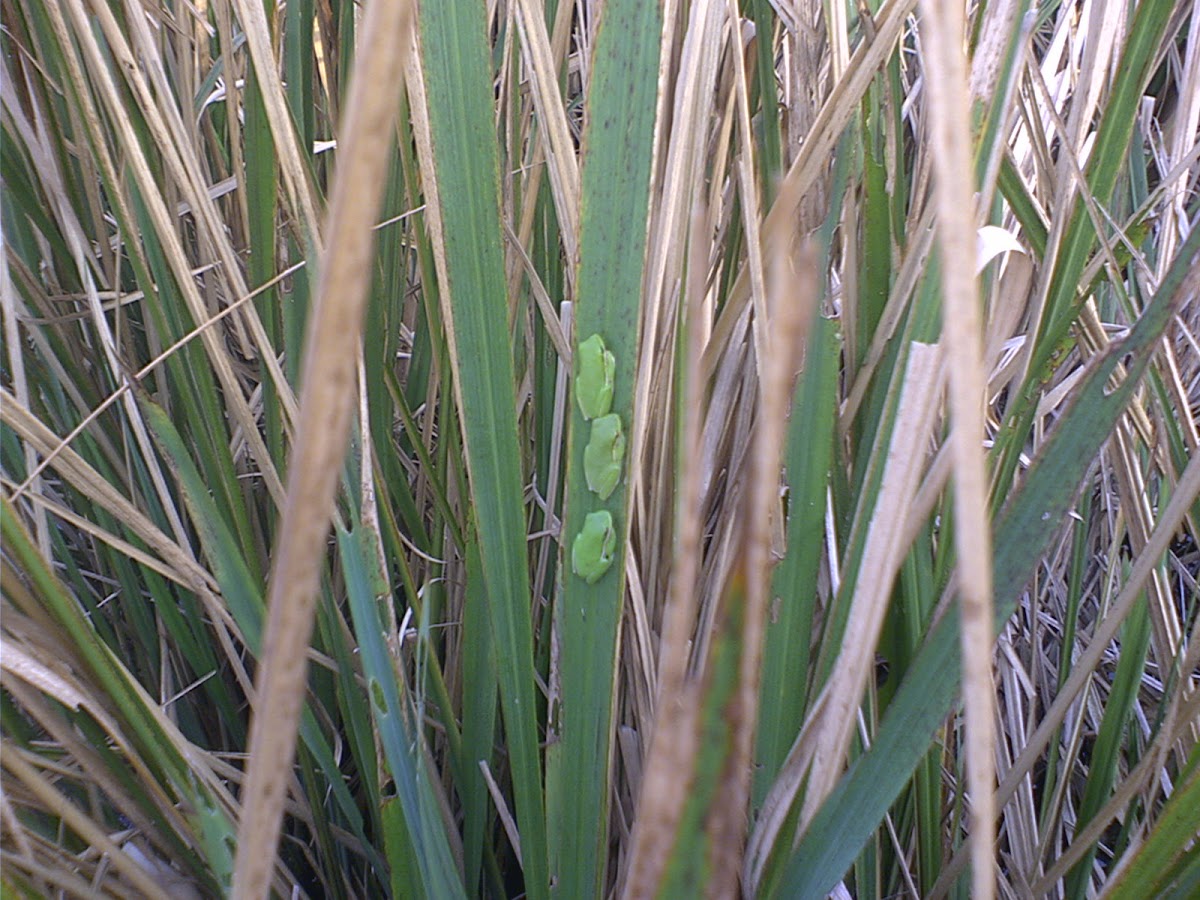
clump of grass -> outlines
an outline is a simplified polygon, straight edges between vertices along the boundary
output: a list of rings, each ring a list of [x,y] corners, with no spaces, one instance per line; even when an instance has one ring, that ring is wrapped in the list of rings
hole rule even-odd
[[[4,7],[0,96],[2,602],[0,859],[4,889],[25,896],[686,896],[1190,896],[1199,881],[1197,494],[1200,46],[1189,10],[1165,0],[1115,10],[1081,3],[959,6],[901,0],[864,5],[550,3],[311,4],[97,5],[65,0]],[[605,411],[578,402],[579,346],[597,335],[608,354]]]

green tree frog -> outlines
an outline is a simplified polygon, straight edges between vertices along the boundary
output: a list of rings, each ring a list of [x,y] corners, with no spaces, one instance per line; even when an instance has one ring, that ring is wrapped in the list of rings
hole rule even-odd
[[[589,584],[594,584],[602,577],[612,564],[616,545],[616,535],[611,514],[605,509],[587,514],[583,527],[574,540],[572,546],[572,567],[575,574],[581,577]]]
[[[592,420],[590,438],[584,450],[584,471],[588,488],[603,500],[609,497],[619,482],[626,443],[620,418],[617,414],[611,413]]]
[[[583,416],[589,420],[607,415],[611,409],[615,364],[615,359],[598,333],[594,334],[578,345],[576,352],[577,360],[575,386],[575,393]]]

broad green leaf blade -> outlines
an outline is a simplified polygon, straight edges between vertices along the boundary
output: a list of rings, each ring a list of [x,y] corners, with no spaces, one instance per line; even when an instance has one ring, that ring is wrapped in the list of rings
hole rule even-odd
[[[488,597],[527,895],[535,900],[548,896],[549,881],[539,744],[521,459],[517,425],[514,365],[512,360],[500,213],[498,149],[494,130],[493,81],[485,4],[473,0],[423,4],[420,11],[421,60],[426,88],[432,157],[427,163],[435,174],[443,247],[441,296],[447,328],[472,503]]]
[[[402,803],[395,797],[384,799],[381,809],[383,824],[383,840],[390,868],[390,880],[392,896],[396,898],[412,898],[416,900],[424,900],[428,895],[420,878],[419,869],[409,837]]]
[[[628,459],[616,490],[604,501],[589,490],[582,461],[590,430],[578,403],[573,402],[568,446],[566,512],[563,535],[562,596],[555,612],[562,639],[561,704],[560,734],[547,770],[552,863],[557,896],[570,899],[602,896],[606,874],[617,640],[624,589],[624,549],[627,531]],[[629,433],[632,426],[650,174],[653,148],[662,16],[658,2],[640,0],[614,0],[604,6],[597,29],[587,104],[581,182],[580,257],[573,347],[598,334],[614,357],[612,410]],[[589,513],[610,512],[616,536],[616,562],[592,584],[572,570],[569,552]]]

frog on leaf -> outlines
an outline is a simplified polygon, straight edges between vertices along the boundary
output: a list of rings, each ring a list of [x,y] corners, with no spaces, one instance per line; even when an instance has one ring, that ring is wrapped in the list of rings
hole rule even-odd
[[[584,419],[593,419],[607,415],[611,409],[615,368],[615,359],[599,334],[594,334],[579,344],[576,353],[575,395]]]
[[[610,496],[619,482],[626,446],[626,440],[620,418],[617,414],[612,413],[592,420],[590,438],[584,450],[584,471],[588,488],[604,500]]]
[[[595,584],[607,571],[613,562],[616,546],[616,536],[612,515],[606,510],[600,510],[587,514],[584,525],[572,543],[572,568],[575,574],[581,577],[589,584]]]

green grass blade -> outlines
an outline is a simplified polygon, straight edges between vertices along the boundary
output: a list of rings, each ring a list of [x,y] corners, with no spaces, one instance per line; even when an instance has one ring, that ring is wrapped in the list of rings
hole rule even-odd
[[[161,408],[142,396],[138,402],[154,435],[179,483],[186,503],[225,600],[247,646],[257,659],[261,652],[263,622],[265,606],[260,578],[254,576],[232,532],[216,509],[203,480],[171,420]],[[325,785],[332,795],[350,830],[366,844],[362,818],[345,784],[328,739],[310,705],[302,707],[299,732],[305,747],[311,754],[325,777]]]
[[[487,788],[479,768],[479,762],[493,765],[493,748],[496,737],[496,663],[489,622],[484,577],[477,543],[473,540],[467,546],[467,579],[463,627],[464,642],[469,649],[464,655],[462,716],[463,768],[458,789],[464,808],[464,837],[465,883],[472,891],[478,888],[484,853],[489,807]]]
[[[1105,900],[1138,900],[1145,897],[1183,898],[1196,896],[1195,889],[1200,886],[1200,854],[1195,853],[1195,837],[1200,831],[1200,745],[1194,745],[1184,772],[1176,782],[1174,791],[1165,804],[1155,825],[1133,856],[1114,876],[1102,895]]]
[[[562,546],[562,595],[555,612],[562,639],[562,659],[571,661],[560,668],[562,699],[559,740],[547,765],[552,864],[559,897],[570,898],[599,897],[603,895],[607,866],[611,746],[614,727],[614,674],[624,590],[624,549],[627,526],[626,501],[630,477],[628,455],[621,461],[622,477],[615,491],[605,501],[588,489],[583,463],[584,448],[589,439],[589,425],[573,395],[568,443],[566,510]],[[580,256],[574,346],[599,334],[615,360],[612,409],[631,438],[648,206],[662,21],[659,3],[640,0],[615,0],[604,7],[597,30],[589,92],[581,178]],[[572,544],[589,514],[604,510],[611,514],[616,535],[616,559],[607,573],[592,585],[572,570]]]
[[[187,448],[169,416],[162,408],[142,395],[138,402],[154,437],[180,485],[183,497],[200,536],[200,542],[211,564],[225,600],[247,646],[257,655],[261,646],[264,607],[261,577],[254,575],[243,554],[242,548],[211,498],[206,482],[192,460]]]
[[[67,592],[37,549],[6,495],[0,495],[0,532],[6,556],[17,566],[20,579],[28,584],[31,592],[50,621],[65,634],[78,654],[76,662],[84,667],[88,678],[97,684],[116,712],[139,756],[155,780],[159,791],[169,790],[195,810],[209,810],[211,814],[208,820],[223,839],[201,845],[200,852],[208,866],[207,872],[195,867],[193,854],[185,851],[185,858],[196,873],[210,880],[210,885],[221,884],[226,854],[226,838],[232,839],[234,832],[220,805],[213,800],[208,787],[200,785],[180,748],[180,736],[163,728],[159,711],[150,707],[150,700],[109,648],[101,642],[77,603]],[[11,599],[11,587],[5,584],[6,599]]]
[[[384,639],[385,632],[376,606],[378,597],[391,596],[385,585],[376,585],[371,573],[376,567],[368,561],[374,552],[363,528],[350,534],[338,526],[337,538],[345,573],[350,606],[368,688],[368,695],[386,760],[395,782],[403,813],[406,832],[425,893],[436,898],[466,897],[449,845],[440,812],[425,766],[421,740],[405,722],[413,717],[402,700],[395,670]],[[397,855],[390,846],[388,855],[395,859]]]
[[[790,422],[786,463],[788,489],[787,550],[774,576],[775,613],[767,627],[763,655],[759,725],[756,748],[754,806],[760,806],[803,722],[808,700],[808,675],[813,624],[818,598],[816,587],[821,554],[819,535],[823,534],[829,468],[832,460],[840,340],[832,320],[816,319]]]
[[[1096,226],[1084,202],[1079,201],[1058,252],[1051,287],[1038,328],[1030,369],[1019,397],[996,444],[999,451],[999,496],[1003,496],[1011,483],[1040,392],[1043,368],[1078,314],[1080,278],[1097,241]],[[1137,6],[1123,53],[1116,68],[1109,102],[1105,105],[1086,172],[1087,185],[1082,188],[1103,204],[1109,203],[1122,164],[1129,151],[1136,115],[1135,111],[1151,75],[1162,36],[1171,17],[1172,0],[1148,0]]]
[[[1123,743],[1122,736],[1126,729],[1140,689],[1150,637],[1150,622],[1146,604],[1140,601],[1124,623],[1117,669],[1089,763],[1087,779],[1076,817],[1076,828],[1081,831],[1099,812],[1110,795],[1117,775]],[[1065,881],[1065,896],[1079,900],[1086,897],[1092,879],[1092,865],[1099,847],[1094,844],[1068,874]]]
[[[509,341],[510,327],[500,224],[498,148],[493,127],[493,91],[485,5],[474,0],[425,4],[420,9],[421,58],[426,86],[432,157],[428,162],[435,174],[443,246],[441,296],[451,349],[455,394],[458,406],[498,667],[502,708],[510,759],[527,895],[537,900],[548,896],[549,879],[538,733],[520,446],[517,427],[514,366]]]

